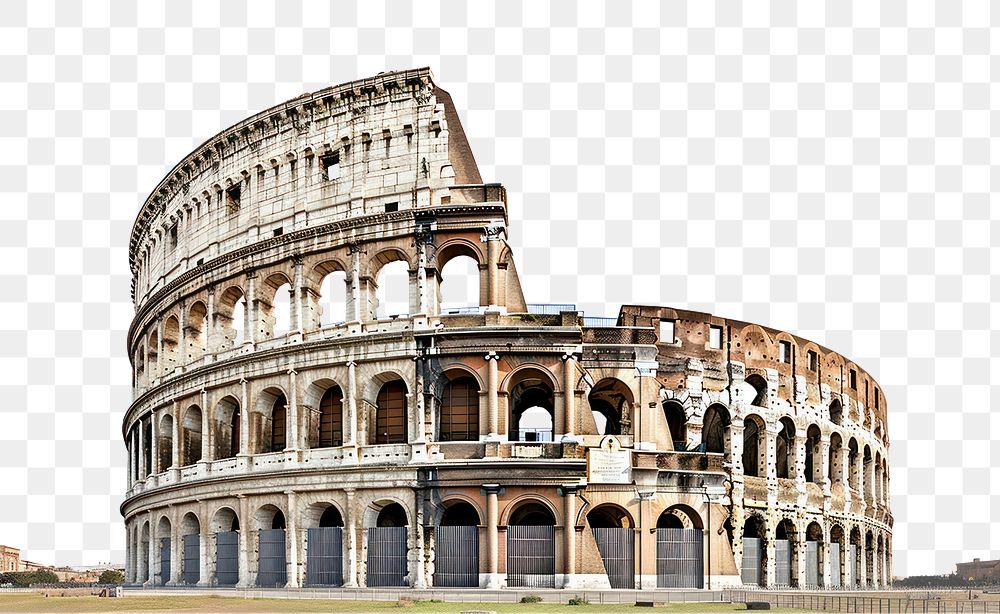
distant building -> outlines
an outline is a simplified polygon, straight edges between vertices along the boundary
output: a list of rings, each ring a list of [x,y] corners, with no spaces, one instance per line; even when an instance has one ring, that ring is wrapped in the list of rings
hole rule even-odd
[[[995,578],[1000,579],[1000,560],[981,561],[978,557],[971,562],[957,564],[957,575],[962,578],[966,579],[977,580],[987,578]]]
[[[21,570],[20,550],[9,546],[0,545],[0,573],[11,572],[15,572]]]

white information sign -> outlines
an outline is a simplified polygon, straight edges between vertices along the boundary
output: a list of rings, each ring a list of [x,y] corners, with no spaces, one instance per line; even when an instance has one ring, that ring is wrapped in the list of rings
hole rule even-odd
[[[623,450],[618,440],[613,436],[607,436],[601,441],[600,448],[588,448],[588,483],[627,484],[632,483],[631,470],[631,454],[629,450]]]

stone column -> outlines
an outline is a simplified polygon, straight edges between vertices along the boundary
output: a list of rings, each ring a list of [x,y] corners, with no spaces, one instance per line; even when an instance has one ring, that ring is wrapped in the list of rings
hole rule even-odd
[[[564,501],[564,567],[564,588],[568,588],[574,585],[576,572],[576,530],[575,530],[577,486],[573,485],[569,486],[562,486]]]
[[[296,254],[293,257],[294,266],[293,279],[292,283],[294,300],[291,301],[292,317],[292,324],[294,328],[291,332],[301,337],[304,331],[303,305],[305,298],[305,292],[303,286],[303,276],[302,272],[303,264],[303,260],[301,255]]]
[[[858,494],[862,504],[862,509],[865,509],[865,475],[866,469],[864,465],[863,448],[858,451],[856,474],[857,476],[857,486]]]
[[[818,470],[820,475],[818,481],[822,488],[825,497],[829,497],[832,495],[831,488],[832,483],[830,461],[830,439],[828,435],[822,435],[819,442],[818,452],[814,452],[814,473]],[[817,467],[815,460],[815,454],[819,453],[820,463]]]
[[[768,506],[773,509],[777,503],[777,484],[776,461],[776,440],[779,430],[773,430],[769,426],[765,428],[765,467],[768,491]],[[773,546],[769,546],[769,575],[768,586],[773,585],[773,553],[771,550]]]
[[[576,370],[576,362],[575,357],[572,353],[568,353],[563,356],[564,365],[563,378],[564,376],[563,387],[564,410],[563,419],[564,435],[573,436],[576,425],[575,398]]]
[[[289,383],[289,396],[287,400],[286,441],[286,451],[297,450],[301,449],[299,438],[299,419],[298,402],[297,371],[294,369],[288,369]]]
[[[774,588],[776,581],[776,550],[775,546],[776,534],[776,526],[768,526],[767,531],[767,537],[765,547],[766,551],[765,586]]]
[[[171,468],[176,472],[181,465],[180,452],[180,428],[181,418],[179,410],[179,405],[176,400],[173,404],[172,439],[172,459]]]
[[[344,570],[344,579],[345,587],[352,588],[358,587],[358,557],[356,505],[355,499],[356,495],[355,489],[349,488],[344,490],[347,496],[346,517],[347,558]]]
[[[499,305],[498,279],[499,237],[495,237],[491,235],[487,234],[487,277],[486,281],[487,293],[487,305]]]
[[[175,586],[183,584],[182,568],[183,560],[182,538],[176,510],[172,510],[171,519],[171,544],[170,576],[171,580],[170,585]]]
[[[794,438],[795,453],[794,458],[795,463],[794,468],[794,477],[798,491],[803,495],[805,494],[805,485],[806,481],[805,470],[806,448],[806,438],[803,434],[797,433]],[[813,459],[815,465],[815,455]]]
[[[423,362],[418,360],[415,365],[415,378],[413,399],[414,405],[414,409],[413,413],[415,421],[415,437],[412,439],[413,443],[422,444],[426,442],[425,419],[426,414],[425,409]]]
[[[498,568],[499,563],[498,534],[498,495],[501,488],[496,484],[485,484],[482,488],[486,495],[487,501],[487,517],[486,522],[487,544],[487,576],[486,589],[500,589],[500,582]]]
[[[487,430],[490,438],[499,438],[498,385],[499,387],[498,367],[499,357],[495,352],[491,352],[487,355],[488,375],[488,396],[487,400],[488,414],[488,423]]]
[[[415,520],[413,524],[414,557],[410,559],[411,570],[411,583],[413,588],[419,589],[423,589],[427,588],[427,584],[425,563],[424,517],[420,491],[414,490],[414,499],[413,516]]]
[[[254,271],[249,271],[247,275],[244,316],[244,344],[253,345],[257,339],[257,320],[256,316],[258,308],[256,294],[256,282],[257,276]]]
[[[144,449],[145,439],[145,430],[141,419],[137,422],[138,426],[137,430],[138,450],[138,481],[144,482],[146,475],[146,465]]]
[[[186,302],[183,301],[179,303],[179,336],[178,345],[176,351],[176,358],[174,366],[178,373],[184,372],[184,368],[189,363],[188,359],[187,322],[187,313]]]
[[[288,509],[286,531],[289,555],[288,561],[287,588],[296,588],[300,586],[299,575],[299,540],[297,500],[295,491],[287,491],[287,511]]]
[[[151,412],[151,455],[151,474],[158,474],[160,466],[159,451],[159,445],[160,433],[159,433],[161,410],[158,409]]]
[[[245,379],[240,379],[241,386],[240,431],[240,437],[239,444],[240,446],[239,455],[246,456],[249,454],[249,442],[250,438],[249,427],[249,382]],[[243,526],[241,519],[241,527]]]
[[[154,522],[154,517],[152,511],[146,513],[149,526],[147,549],[147,573],[144,585],[151,586],[155,584],[155,579],[156,561],[158,561],[158,551],[156,548],[156,528]]]
[[[201,518],[199,539],[200,571],[198,586],[203,587],[214,585],[216,562],[215,556],[216,552],[211,546],[211,541],[210,524],[208,503],[203,500],[199,506],[199,517]]]
[[[351,291],[349,297],[351,304],[347,307],[354,307],[352,312],[349,308],[345,316],[352,319],[356,322],[363,322],[362,315],[363,311],[368,309],[367,300],[363,308],[362,304],[360,274],[361,263],[360,256],[360,249],[358,245],[353,245],[348,247],[352,258],[350,275],[348,277],[351,283]]]
[[[730,425],[730,454],[732,465],[732,472],[734,475],[743,475],[744,469],[742,458],[743,453],[744,423],[742,419],[733,419]]]
[[[203,356],[207,362],[214,360],[215,352],[219,344],[216,331],[215,300],[215,286],[209,286],[208,290],[205,341],[205,346]]]
[[[252,576],[250,570],[250,558],[249,551],[251,538],[250,515],[249,502],[244,495],[238,493],[239,521],[240,532],[239,539],[239,577],[237,586],[245,588],[252,585]]]

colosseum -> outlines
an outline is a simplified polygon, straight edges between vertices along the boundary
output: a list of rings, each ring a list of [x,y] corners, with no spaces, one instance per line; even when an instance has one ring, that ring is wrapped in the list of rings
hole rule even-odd
[[[666,307],[624,305],[616,318],[588,317],[571,305],[529,304],[523,295],[508,238],[507,195],[503,185],[483,182],[451,97],[433,82],[429,69],[392,72],[306,94],[244,120],[208,140],[175,166],[145,200],[132,229],[129,252],[136,312],[127,336],[135,396],[121,424],[129,461],[126,499],[121,507],[127,535],[127,582],[133,585],[271,587],[538,587],[565,588],[880,587],[891,578],[891,515],[888,502],[886,401],[877,382],[851,360],[806,339],[759,325]],[[469,304],[456,306],[441,299],[453,262],[466,262]],[[403,307],[390,309],[388,271],[395,268]]]

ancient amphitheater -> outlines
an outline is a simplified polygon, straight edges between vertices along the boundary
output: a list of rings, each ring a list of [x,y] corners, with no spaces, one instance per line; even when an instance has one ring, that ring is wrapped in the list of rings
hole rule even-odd
[[[886,402],[878,384],[851,360],[805,339],[767,327],[667,307],[624,306],[616,318],[588,318],[571,305],[526,304],[507,239],[507,194],[500,184],[483,183],[454,106],[426,69],[384,74],[311,93],[260,113],[212,137],[173,168],[143,204],[132,231],[129,251],[136,313],[128,333],[135,394],[121,426],[129,457],[127,497],[121,508],[127,535],[127,583],[152,585],[257,586],[568,587],[883,586],[891,576],[891,515],[888,503]],[[441,304],[451,260],[472,259],[478,292],[464,309]],[[406,313],[388,313],[383,284],[391,267],[401,268]]]

